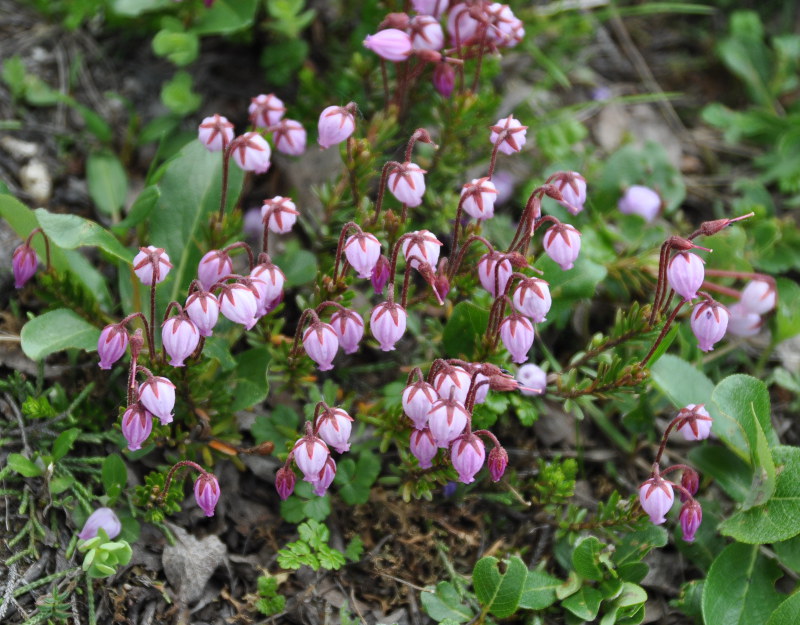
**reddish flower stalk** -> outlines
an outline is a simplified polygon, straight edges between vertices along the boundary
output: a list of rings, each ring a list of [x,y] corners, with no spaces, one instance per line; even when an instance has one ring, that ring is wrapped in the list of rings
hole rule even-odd
[[[25,246],[30,247],[30,244],[35,234],[40,234],[45,246],[46,258],[46,271],[49,271],[51,268],[51,254],[50,249],[49,238],[45,234],[41,227],[37,227],[32,230],[28,236],[25,241]]]
[[[640,367],[645,367],[666,335],[670,327],[680,310],[686,302],[686,300],[682,300],[675,308],[665,323],[659,335],[650,350],[640,363]]]
[[[373,225],[377,223],[382,208],[383,198],[385,194],[387,179],[393,169],[403,166],[396,161],[388,161],[383,167],[376,200],[375,209],[373,216],[369,223]]]

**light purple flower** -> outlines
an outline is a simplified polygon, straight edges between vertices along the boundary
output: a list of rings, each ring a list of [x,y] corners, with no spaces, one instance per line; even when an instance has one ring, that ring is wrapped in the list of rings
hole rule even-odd
[[[184,360],[190,356],[197,348],[200,338],[200,333],[196,325],[189,319],[188,315],[184,314],[169,318],[162,326],[162,342],[165,349],[170,358],[170,365],[177,367],[184,367]]]
[[[563,200],[558,202],[572,214],[575,215],[583,211],[586,200],[586,196],[587,187],[585,178],[577,172],[563,172],[555,177],[554,183],[561,193]]]
[[[248,108],[249,118],[252,124],[257,127],[268,128],[278,124],[282,118],[286,110],[282,101],[273,94],[261,94],[251,99],[252,100]]]
[[[279,267],[270,261],[261,263],[255,266],[250,275],[253,279],[258,279],[264,282],[266,286],[266,290],[264,296],[267,305],[281,297],[285,281],[285,275]],[[261,312],[261,302],[259,302],[259,315],[266,314]]]
[[[485,447],[481,439],[472,433],[468,433],[460,436],[453,441],[450,450],[450,457],[453,466],[459,474],[459,481],[466,484],[473,483],[475,474],[482,468],[485,458]]]
[[[729,316],[728,310],[724,306],[713,300],[705,300],[695,306],[692,312],[690,322],[693,331],[698,340],[700,350],[705,352],[713,351],[713,345],[724,337],[727,328]]]
[[[492,252],[483,255],[478,262],[477,269],[479,280],[482,286],[495,298],[503,294],[513,271],[511,263],[502,253]]]
[[[517,372],[516,379],[520,385],[519,390],[521,394],[528,396],[535,396],[543,394],[546,388],[547,382],[547,376],[544,370],[534,364],[529,363],[521,366]]]
[[[318,126],[318,143],[324,149],[342,142],[349,138],[353,133],[355,129],[355,120],[352,113],[344,107],[336,106],[329,106],[323,110],[320,116]]]
[[[449,98],[455,86],[455,70],[448,62],[440,62],[435,65],[432,75],[432,83],[437,92],[441,94],[444,98]]]
[[[549,289],[549,283],[539,278],[531,277],[520,282],[514,291],[513,296],[513,304],[516,310],[538,323],[544,322],[552,304],[551,295]]]
[[[429,428],[426,427],[422,429],[414,429],[410,436],[410,450],[417,459],[419,463],[420,468],[425,469],[432,467],[431,461],[436,455],[438,450],[438,446]]]
[[[290,467],[284,466],[277,471],[275,482],[276,489],[282,501],[285,500],[293,493],[296,481],[296,476]]]
[[[412,47],[411,39],[408,34],[400,30],[393,28],[388,28],[375,33],[377,34],[367,36],[363,43],[364,47],[372,51],[382,58],[394,62],[398,62],[405,61],[411,53]]]
[[[270,168],[271,149],[268,143],[262,136],[255,132],[248,132],[234,139],[232,153],[233,158],[237,165],[243,170],[261,174],[266,172]]]
[[[198,278],[204,289],[208,290],[215,284],[229,274],[233,273],[232,261],[228,253],[220,250],[211,250],[202,257],[198,265]]]
[[[463,210],[472,217],[479,221],[485,220],[493,217],[495,200],[497,196],[497,190],[495,186],[488,177],[478,179],[474,179],[469,183],[464,184],[461,191],[462,204]]]
[[[157,248],[153,246],[146,247],[140,247],[140,252],[133,258],[133,268],[135,273],[142,283],[147,286],[160,283],[166,278],[172,266],[168,255],[163,248]]]
[[[38,265],[38,258],[34,249],[30,246],[26,244],[22,244],[15,249],[12,256],[12,269],[15,280],[15,288],[20,289],[35,275]]]
[[[693,542],[697,531],[702,521],[702,509],[700,504],[694,499],[690,499],[683,504],[680,512],[679,519],[683,536],[683,540],[687,542]]]
[[[381,244],[375,236],[369,233],[359,232],[347,238],[344,247],[344,252],[347,259],[350,264],[357,272],[359,278],[368,279],[372,277],[372,272],[376,265],[381,254]]]
[[[499,151],[508,155],[519,152],[526,142],[526,132],[528,127],[523,125],[511,115],[506,118],[501,118],[495,125],[491,126],[490,142],[495,146],[502,132],[507,131],[498,148]]]
[[[359,345],[364,333],[364,323],[360,315],[356,312],[352,310],[347,309],[345,310],[338,310],[331,316],[331,324],[337,336],[339,343],[346,354],[354,354],[358,349]]]
[[[172,412],[175,404],[175,385],[165,377],[155,376],[149,378],[138,386],[138,398],[145,408],[159,419],[162,425],[166,425],[172,422],[173,418]]]
[[[501,447],[493,447],[489,454],[487,464],[492,482],[498,482],[502,477],[508,464],[508,455],[505,449]]]
[[[427,427],[428,419],[428,414],[434,403],[438,398],[437,394],[433,386],[424,381],[420,380],[406,387],[403,392],[401,401],[404,412],[411,420],[417,430],[422,430]]]
[[[413,268],[417,268],[420,262],[427,262],[432,268],[436,267],[438,260],[442,244],[429,230],[422,230],[409,233],[409,237],[403,240],[402,251],[407,263]]]
[[[436,400],[428,414],[428,426],[439,447],[444,448],[449,446],[451,442],[463,432],[469,419],[469,415],[462,403],[455,399],[448,398]]]
[[[210,152],[215,152],[222,151],[233,139],[234,135],[233,124],[224,117],[217,114],[212,115],[214,116],[204,118],[198,128],[198,138]]]
[[[463,367],[448,364],[443,366],[435,376],[433,380],[433,387],[440,398],[445,399],[450,398],[452,389],[454,398],[463,404],[467,402],[466,401],[471,382],[471,375]]]
[[[761,315],[771,311],[775,307],[777,296],[775,284],[762,280],[755,279],[749,282],[742,291],[740,298],[740,302],[749,312]]]
[[[97,350],[100,357],[99,368],[106,370],[111,369],[112,365],[123,356],[127,348],[129,340],[129,336],[125,327],[120,324],[109,324],[102,330],[98,340]]]
[[[144,407],[141,403],[137,402],[128,407],[124,413],[122,419],[121,430],[127,442],[128,449],[131,451],[140,450],[143,442],[146,441],[152,431],[152,416]]]
[[[652,222],[657,216],[661,209],[662,201],[658,193],[648,187],[639,185],[633,185],[627,189],[618,203],[618,208],[622,214],[633,214],[641,216],[648,222]]]
[[[340,408],[331,408],[329,407],[320,414],[318,418],[316,427],[319,435],[329,446],[334,448],[339,453],[344,453],[349,450],[350,446],[349,439],[351,432],[353,419],[347,412]]]
[[[322,470],[329,455],[329,451],[327,445],[319,438],[315,436],[304,436],[297,441],[292,451],[295,462],[300,470],[304,475],[304,481],[311,482],[318,480],[321,469]]]
[[[546,254],[564,270],[572,269],[580,251],[581,243],[581,235],[579,231],[569,224],[557,224],[548,229],[544,236],[543,244]]]
[[[257,292],[254,287],[250,287],[240,283],[232,283],[223,285],[218,299],[220,303],[220,310],[223,315],[234,323],[244,325],[247,330],[251,329],[257,320],[256,314],[258,309]]]
[[[288,197],[277,196],[270,199],[264,200],[261,210],[262,217],[262,221],[268,220],[268,226],[271,231],[278,234],[283,234],[288,233],[296,222],[298,213],[294,202]]]
[[[697,441],[707,439],[711,431],[712,423],[712,419],[708,411],[704,408],[704,404],[689,404],[678,412],[678,417],[683,419],[679,424],[677,429],[687,441]]]
[[[213,474],[205,472],[199,475],[194,484],[194,493],[197,504],[203,511],[207,517],[214,516],[215,507],[221,495],[219,484],[217,479]]]
[[[300,156],[305,152],[307,140],[307,133],[301,123],[295,120],[287,119],[283,119],[273,128],[273,139],[277,150],[282,153],[294,156]]]
[[[669,286],[679,295],[685,300],[693,300],[697,295],[697,291],[701,286],[704,280],[704,262],[700,257],[693,253],[684,251],[676,254],[670,260],[668,264],[666,273]]]
[[[110,540],[120,535],[121,529],[121,522],[112,509],[106,507],[102,507],[95,510],[86,521],[82,530],[77,537],[82,540],[88,540],[97,536],[100,529],[104,530]]]
[[[469,11],[470,7],[465,3],[459,3],[449,9],[449,13],[447,23],[447,29],[456,46],[462,45],[472,38],[477,33],[481,23],[471,16]]]
[[[760,331],[763,324],[763,321],[760,315],[754,312],[749,312],[747,308],[740,302],[727,307],[730,315],[727,328],[727,333],[739,337],[751,337],[757,335]]]
[[[418,15],[409,20],[409,34],[413,50],[441,50],[444,46],[444,34],[441,25],[437,19],[430,15]]]
[[[375,307],[371,313],[370,322],[370,330],[374,338],[379,342],[382,351],[391,351],[395,350],[395,345],[402,337],[406,328],[407,315],[403,307],[393,302],[383,302]]]
[[[520,364],[528,361],[528,354],[534,342],[534,328],[532,322],[524,316],[518,313],[512,313],[503,319],[499,327],[500,336],[506,349],[511,353],[513,362]]]
[[[387,186],[391,193],[401,202],[405,204],[409,207],[415,207],[420,205],[425,191],[425,181],[424,174],[427,172],[415,164],[410,162],[406,162],[402,164],[394,167],[388,175]]]
[[[304,349],[309,357],[317,363],[320,371],[327,371],[333,369],[332,362],[336,355],[339,345],[338,338],[335,331],[331,325],[320,321],[315,321],[305,330],[302,341]]]
[[[663,524],[666,520],[665,516],[672,506],[674,501],[674,495],[672,485],[659,476],[652,476],[641,485],[639,491],[640,503],[645,512],[650,516],[651,522],[657,525]]]
[[[331,456],[328,456],[324,465],[316,479],[312,481],[313,491],[317,496],[324,496],[328,488],[334,480],[336,471],[336,464],[334,460]]]
[[[390,277],[390,273],[391,269],[390,262],[386,256],[381,255],[371,273],[371,280],[374,291],[376,295],[382,294],[384,288]]]
[[[414,11],[419,14],[432,16],[438,18],[448,9],[449,0],[412,0],[412,6]]]
[[[213,329],[218,321],[220,309],[218,300],[212,293],[205,291],[195,291],[189,295],[185,303],[184,309],[187,315],[197,327],[201,336],[207,337],[212,335]]]

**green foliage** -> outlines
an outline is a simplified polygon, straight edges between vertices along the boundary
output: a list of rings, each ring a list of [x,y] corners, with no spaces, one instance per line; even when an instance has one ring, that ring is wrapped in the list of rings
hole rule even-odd
[[[303,481],[297,483],[293,494],[287,499],[281,502],[280,507],[281,516],[288,522],[295,523],[308,519],[320,522],[327,518],[331,511],[330,496],[326,495],[321,497],[312,493],[312,486],[307,482]]]
[[[69,309],[57,309],[34,318],[23,327],[21,334],[22,348],[26,355],[33,360],[41,360],[50,354],[70,348],[82,349],[88,351],[96,350],[100,331]]]
[[[311,519],[298,526],[299,540],[290,543],[278,551],[278,563],[282,568],[295,570],[305,565],[316,571],[321,568],[327,570],[339,570],[346,562],[345,555],[336,549],[332,548],[328,545],[330,533],[326,526],[312,519]]]
[[[82,568],[90,578],[103,578],[115,574],[117,566],[123,566],[129,562],[132,556],[131,546],[124,540],[111,541],[103,528],[98,530],[98,536],[82,542],[77,549],[81,552],[85,553]]]
[[[101,212],[112,216],[116,219],[125,201],[128,188],[126,172],[118,157],[108,152],[93,152],[87,160],[86,169],[87,182],[90,195],[96,206]]]
[[[161,100],[164,105],[174,113],[180,116],[185,116],[195,112],[199,109],[202,103],[202,96],[193,90],[193,80],[190,74],[183,71],[178,71],[168,82],[163,85],[161,92]]]
[[[166,58],[178,67],[186,66],[196,60],[199,54],[199,39],[196,33],[185,31],[182,23],[175,18],[165,17],[161,23],[162,28],[154,37],[152,43],[153,52],[158,56]]]
[[[339,488],[339,494],[345,503],[350,505],[365,504],[369,499],[370,489],[379,475],[381,466],[379,458],[371,452],[364,451],[358,455],[357,461],[348,458],[339,462],[334,482]]]
[[[278,614],[284,611],[286,602],[286,597],[278,593],[278,587],[279,583],[276,577],[267,574],[260,576],[257,580],[257,590],[258,598],[255,604],[256,609],[262,614],[266,616],[270,616]]]
[[[145,519],[149,522],[160,523],[169,515],[180,511],[180,505],[184,498],[183,491],[180,480],[173,480],[168,492],[164,492],[166,481],[166,474],[158,471],[154,471],[145,476],[145,484],[135,488],[134,504],[145,511]]]

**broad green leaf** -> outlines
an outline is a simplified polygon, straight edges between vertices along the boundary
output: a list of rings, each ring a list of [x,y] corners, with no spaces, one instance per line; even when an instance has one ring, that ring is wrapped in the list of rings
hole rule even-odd
[[[309,251],[301,248],[299,244],[295,239],[286,244],[285,250],[280,254],[274,256],[273,261],[285,274],[287,286],[297,286],[311,282],[316,278],[318,269],[315,255]]]
[[[795,592],[793,595],[783,601],[770,616],[766,625],[797,625],[800,621],[800,592]]]
[[[529,570],[525,582],[522,594],[519,601],[519,608],[535,610],[541,610],[553,604],[556,600],[556,596],[555,589],[562,584],[561,580],[542,571],[536,570]]]
[[[668,533],[663,527],[648,524],[644,529],[624,533],[612,557],[613,562],[619,567],[634,564],[639,564],[642,558],[654,548],[659,548],[665,546],[668,540]]]
[[[86,173],[89,193],[97,208],[102,212],[108,215],[117,215],[124,204],[128,188],[127,174],[121,162],[113,153],[105,152],[92,152],[87,160]]]
[[[465,605],[454,586],[449,582],[442,581],[438,583],[436,587],[429,586],[422,592],[420,597],[423,606],[428,615],[436,621],[440,622],[449,619],[456,623],[464,623],[472,619],[474,615],[470,607]]]
[[[777,303],[777,310],[775,318],[776,330],[774,338],[775,341],[781,341],[795,336],[800,334],[800,317],[797,313],[798,308],[800,308],[800,286],[794,281],[787,278],[777,278],[777,285],[778,296]]]
[[[101,479],[107,495],[112,499],[116,498],[120,494],[127,484],[127,468],[123,460],[118,454],[114,453],[106,457],[103,463],[101,473]]]
[[[603,579],[603,571],[599,563],[599,554],[603,546],[597,538],[593,536],[588,536],[581,540],[576,546],[572,554],[572,563],[575,571],[583,578],[595,581],[599,581]]]
[[[742,503],[749,494],[752,481],[752,470],[748,464],[726,447],[706,445],[693,448],[689,452],[689,458],[693,467],[697,469],[701,475],[711,476],[717,484],[734,500]]]
[[[589,622],[597,617],[603,597],[597,589],[587,586],[582,586],[577,593],[573,594],[562,601],[562,606],[579,618]]]
[[[777,542],[773,545],[773,549],[778,556],[781,562],[796,572],[800,572],[800,535],[785,541]]]
[[[458,357],[463,356],[470,360],[486,334],[489,315],[488,311],[468,301],[464,301],[456,304],[444,329],[442,341],[446,354],[451,357]]]
[[[199,41],[198,37],[195,33],[187,32],[180,32],[168,29],[162,29],[155,36],[152,41],[152,46],[154,53],[158,56],[166,58],[175,65],[181,67],[185,66],[193,62],[197,57],[199,53]]]
[[[523,561],[518,556],[512,556],[506,563],[506,569],[504,573],[499,572],[497,557],[482,557],[476,564],[473,571],[473,586],[477,597],[481,604],[487,608],[490,613],[499,618],[505,618],[515,613],[517,609],[522,596],[528,571]]]
[[[759,545],[748,545],[733,543],[721,552],[710,568],[703,590],[702,605],[703,618],[705,625],[752,625],[756,623],[766,623],[769,616],[781,601],[782,596],[774,588],[775,581],[781,576],[781,570],[775,562],[759,554]]]
[[[774,494],[765,504],[736,513],[720,525],[719,530],[724,534],[732,537],[741,542],[751,544],[762,544],[786,540],[800,534],[800,448],[787,446],[778,446],[772,450],[776,468],[777,479]]]
[[[95,352],[100,331],[70,310],[61,308],[43,314],[27,322],[21,332],[21,346],[24,353],[33,360],[38,361],[51,354],[69,348],[77,348]]]
[[[70,429],[63,431],[56,439],[53,444],[52,452],[52,456],[55,461],[58,461],[68,453],[81,431],[79,428],[70,428]]]
[[[370,452],[362,452],[359,456],[357,464],[351,459],[347,459],[340,462],[334,482],[339,486],[339,494],[348,505],[364,504],[369,500],[370,488],[377,478],[381,467],[380,461],[376,455]]]
[[[41,468],[29,459],[21,454],[17,453],[12,453],[8,455],[7,462],[8,466],[14,471],[25,477],[36,477],[42,475],[43,472]]]
[[[714,387],[713,383],[701,372],[692,365],[679,357],[669,354],[665,354],[651,367],[651,375],[653,382],[658,389],[667,396],[675,408],[680,409],[691,403],[698,404],[709,404]]]
[[[91,246],[98,247],[118,259],[131,265],[134,254],[119,242],[114,235],[95,222],[80,217],[76,215],[55,214],[40,208],[34,211],[37,219],[44,231],[54,244],[63,249],[70,250],[84,246]]]
[[[150,235],[148,243],[166,250],[174,267],[159,289],[159,304],[162,311],[170,301],[183,301],[190,282],[195,277],[199,261],[204,253],[202,232],[208,227],[212,214],[218,211],[221,198],[221,158],[219,154],[210,152],[198,141],[194,141],[184,147],[170,163],[158,184],[161,194],[150,218]],[[229,186],[227,198],[227,209],[231,210],[237,203],[243,179],[243,172],[231,162],[229,173]]]
[[[269,391],[268,368],[271,357],[267,349],[263,347],[249,349],[236,357],[238,363],[236,377],[237,381],[231,411],[243,410],[261,402],[266,398]]]
[[[250,26],[253,22],[258,4],[257,0],[216,0],[212,6],[201,13],[190,30],[197,34],[230,34],[244,29]]]
[[[35,228],[40,227],[39,221],[34,211],[29,208],[11,195],[2,194],[0,198],[0,217],[4,218],[21,239],[25,239]],[[68,264],[63,252],[60,248],[51,246],[51,261],[55,270],[64,271],[68,269]],[[46,249],[42,237],[37,235],[32,238],[31,244],[39,257],[43,262],[46,257]]]
[[[131,17],[137,17],[143,13],[163,9],[172,6],[172,0],[113,0],[111,5],[114,12],[120,15]]]
[[[589,258],[587,254],[581,254],[576,260],[573,268],[565,271],[547,256],[542,254],[534,265],[544,272],[544,279],[548,281],[553,302],[546,321],[536,326],[544,328],[553,323],[560,327],[566,324],[571,315],[577,300],[586,299],[593,297],[599,284],[607,275],[607,270],[604,265]]]
[[[297,429],[301,418],[291,407],[284,404],[277,404],[269,414],[257,416],[251,428],[251,432],[257,444],[269,441],[274,442],[276,454],[285,453],[288,441],[298,438]]]
[[[162,103],[171,111],[178,115],[188,115],[199,109],[202,103],[202,96],[193,90],[193,80],[191,75],[184,71],[179,71],[167,82],[163,84],[160,95]]]
[[[627,620],[639,612],[639,608],[642,608],[647,599],[647,594],[644,589],[635,584],[625,582],[622,585],[621,591],[617,597],[604,608],[604,615],[599,625],[614,625],[614,623],[627,622],[634,622]]]
[[[139,194],[124,219],[120,222],[112,227],[111,230],[119,235],[124,235],[131,228],[137,225],[146,219],[150,214],[156,205],[160,196],[160,190],[156,185],[145,187]]]

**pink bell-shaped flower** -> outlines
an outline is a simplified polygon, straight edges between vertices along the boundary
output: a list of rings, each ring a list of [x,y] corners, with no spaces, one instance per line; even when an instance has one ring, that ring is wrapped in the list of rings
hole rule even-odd
[[[506,349],[511,353],[513,362],[520,364],[528,361],[528,353],[532,346],[534,341],[534,330],[532,322],[524,316],[518,313],[512,313],[503,319],[499,327],[500,336]]]
[[[249,118],[252,124],[257,127],[265,128],[269,128],[278,124],[281,120],[286,110],[282,101],[273,94],[261,94],[251,99],[251,102],[248,108]]]
[[[307,140],[307,133],[301,123],[295,120],[287,119],[283,119],[273,128],[273,139],[277,150],[282,153],[294,156],[300,156],[305,152]]]
[[[470,15],[470,6],[466,3],[460,3],[450,7],[447,22],[447,30],[457,48],[469,41],[477,32],[481,25],[479,21]]]
[[[516,310],[526,316],[531,318],[535,323],[540,323],[546,320],[546,316],[552,306],[552,301],[549,289],[549,283],[539,278],[531,277],[520,282],[513,294],[513,304]]]
[[[415,12],[422,15],[429,15],[438,18],[448,9],[449,0],[412,0],[412,7]]]
[[[138,402],[128,406],[122,418],[121,430],[127,442],[128,449],[131,451],[140,450],[143,442],[146,441],[152,431],[152,415]]]
[[[384,288],[389,279],[391,268],[390,263],[387,257],[383,255],[380,255],[370,277],[375,294],[378,295],[382,294]]]
[[[724,306],[713,300],[705,300],[695,306],[692,312],[690,321],[691,327],[698,340],[700,350],[706,352],[713,350],[713,345],[724,337],[727,327],[729,316],[728,310]]]
[[[482,256],[478,262],[477,269],[479,280],[482,286],[495,298],[503,294],[513,271],[511,263],[503,254],[495,252],[490,252]]]
[[[183,314],[169,318],[162,325],[162,342],[165,350],[170,357],[170,365],[177,367],[184,366],[184,360],[190,356],[197,348],[200,338],[200,333],[197,327],[184,312]]]
[[[429,428],[426,427],[422,429],[414,429],[410,436],[410,443],[409,447],[412,454],[417,458],[420,468],[425,469],[432,467],[432,460],[436,455],[438,450],[438,446]]]
[[[217,114],[212,115],[214,116],[204,118],[198,128],[198,138],[210,152],[216,152],[221,151],[227,147],[234,138],[234,125],[224,117]]]
[[[402,337],[406,328],[407,315],[405,309],[401,306],[393,302],[386,301],[376,306],[371,313],[370,322],[370,330],[374,338],[379,342],[382,351],[395,351],[395,345]]]
[[[340,408],[329,408],[322,411],[317,421],[317,430],[319,435],[329,446],[334,448],[339,453],[344,453],[349,450],[350,446],[349,439],[351,432],[353,419],[347,412]]]
[[[759,314],[750,311],[740,302],[729,306],[728,309],[730,315],[727,328],[727,333],[736,336],[745,338],[757,335],[760,331],[763,324],[763,320]]]
[[[428,419],[428,414],[438,397],[434,387],[423,380],[420,380],[404,388],[401,401],[404,412],[411,420],[417,430],[422,430],[427,427]]]
[[[213,474],[205,472],[200,474],[196,480],[194,486],[194,493],[197,504],[203,511],[207,517],[214,516],[215,507],[220,497],[220,487],[217,479]]]
[[[109,539],[113,539],[119,535],[121,531],[121,522],[112,509],[106,507],[102,507],[95,510],[86,521],[80,533],[78,534],[78,538],[82,540],[88,540],[97,536],[100,529],[104,530]]]
[[[336,464],[334,460],[331,456],[328,456],[324,465],[316,479],[312,481],[313,489],[314,494],[318,496],[324,496],[328,488],[334,480],[336,472]]]
[[[188,316],[196,326],[201,336],[206,337],[211,336],[214,328],[218,320],[220,311],[218,299],[211,293],[207,291],[195,291],[190,294],[185,303],[184,310]]]
[[[428,14],[414,16],[409,22],[409,33],[412,49],[416,51],[421,50],[441,50],[444,46],[444,34],[440,23],[436,18]]]
[[[282,501],[285,500],[293,493],[296,481],[296,476],[290,467],[284,466],[277,471],[275,482],[276,489]]]
[[[749,282],[741,292],[740,303],[748,312],[763,315],[775,308],[777,297],[775,284],[762,280],[755,279]]]
[[[494,145],[499,139],[500,135],[503,131],[507,131],[498,147],[499,152],[509,155],[519,152],[526,142],[526,132],[528,127],[523,125],[511,115],[506,118],[501,118],[495,125],[491,126],[490,142]]]
[[[329,455],[329,451],[327,445],[318,437],[311,435],[305,435],[297,441],[292,451],[295,462],[300,470],[304,475],[304,481],[313,482],[319,479],[319,475],[324,466]]]
[[[683,419],[676,428],[683,436],[685,440],[691,441],[695,441],[707,439],[711,431],[712,423],[712,419],[708,411],[704,408],[704,404],[689,404],[679,412],[678,417]]]
[[[452,397],[440,399],[435,402],[428,414],[428,426],[439,447],[444,448],[449,446],[451,442],[463,432],[469,420],[469,415],[462,403]]]
[[[672,506],[674,499],[674,495],[672,485],[659,476],[653,475],[641,485],[639,491],[640,503],[645,512],[649,515],[651,522],[657,525],[663,524],[666,520],[665,516]]]
[[[146,247],[140,247],[140,252],[133,258],[133,268],[136,275],[144,285],[149,286],[162,282],[167,276],[172,266],[168,255],[163,248],[157,248],[153,246]]]
[[[562,172],[554,177],[553,183],[561,193],[563,200],[557,202],[575,216],[583,210],[587,195],[587,187],[585,178],[577,172]]]
[[[440,368],[433,380],[433,387],[440,398],[449,398],[453,388],[454,398],[463,404],[467,402],[466,401],[471,382],[471,375],[463,367],[446,364]]]
[[[547,377],[545,371],[536,365],[529,363],[521,366],[517,371],[516,379],[520,385],[520,393],[527,396],[534,396],[543,394],[547,385]]]
[[[548,229],[544,236],[543,244],[546,254],[564,270],[572,269],[580,251],[581,243],[581,235],[579,231],[569,224],[557,224]]]
[[[35,275],[38,265],[38,258],[34,248],[27,244],[22,244],[15,249],[12,256],[12,269],[15,280],[15,288],[20,289]]]
[[[493,447],[489,454],[487,464],[492,482],[498,482],[502,477],[508,464],[508,455],[506,451],[503,447]]]
[[[440,62],[435,65],[432,77],[432,83],[437,92],[441,94],[444,98],[449,98],[455,86],[455,71],[451,64],[444,62]]]
[[[453,466],[459,474],[459,481],[466,484],[473,483],[475,474],[483,467],[485,459],[485,446],[479,437],[471,433],[464,433],[453,441],[450,448],[450,454],[451,462]]]
[[[661,209],[662,201],[658,193],[648,187],[639,185],[634,185],[627,188],[624,194],[618,203],[618,208],[622,214],[632,214],[639,215],[648,222],[652,222],[657,216]]]
[[[138,390],[138,399],[149,412],[158,417],[162,425],[166,425],[172,422],[173,418],[173,410],[175,403],[175,385],[170,382],[167,378],[158,376],[152,376],[139,385]]]
[[[493,217],[495,200],[497,195],[497,190],[495,186],[488,177],[478,179],[474,179],[469,183],[463,185],[461,192],[462,204],[463,210],[472,217],[479,221],[486,220]]]
[[[327,371],[333,369],[332,362],[336,355],[339,345],[338,338],[335,331],[331,325],[320,321],[313,321],[305,331],[303,337],[303,347],[309,357],[317,363],[320,371]]]
[[[234,160],[239,167],[245,171],[252,171],[259,174],[264,173],[268,170],[271,164],[271,149],[268,143],[262,136],[255,132],[248,132],[233,140],[232,155]]]
[[[270,199],[264,200],[261,210],[262,218],[262,222],[268,220],[268,226],[271,231],[281,235],[290,232],[297,219],[298,212],[295,203],[288,197],[277,196]]]
[[[283,289],[285,282],[285,275],[279,267],[270,261],[266,261],[255,266],[250,275],[252,278],[261,280],[266,285],[266,289],[263,294],[266,308],[282,296]],[[259,316],[266,314],[262,310],[262,302],[259,300]]]
[[[490,41],[498,47],[513,47],[519,43],[524,36],[524,27],[521,21],[513,13],[511,9],[508,5],[493,2],[485,9],[489,24],[487,31],[487,35]]]
[[[392,28],[388,28],[378,32],[373,35],[368,35],[364,41],[363,45],[385,60],[396,62],[405,61],[411,53],[412,47],[411,39],[408,34],[398,29]]]
[[[353,133],[355,129],[355,120],[353,115],[347,108],[338,106],[331,106],[324,109],[320,116],[318,126],[318,143],[324,149],[340,143],[349,138]]]
[[[420,205],[425,191],[425,181],[424,174],[427,172],[415,164],[410,162],[406,162],[398,166],[395,166],[388,175],[387,186],[393,195],[401,202],[410,207],[415,207]]]
[[[697,531],[702,521],[702,509],[700,504],[694,499],[690,499],[683,504],[680,512],[679,519],[684,541],[689,542],[693,542]]]
[[[220,250],[213,250],[206,253],[199,262],[197,275],[200,282],[205,290],[209,290],[215,284],[226,276],[234,272],[231,259],[227,252]]]
[[[111,369],[112,365],[123,356],[127,348],[129,340],[129,336],[127,330],[120,324],[109,324],[102,330],[98,340],[97,352],[100,357],[99,365],[101,369],[107,370]]]
[[[404,239],[402,246],[402,251],[407,263],[413,268],[418,268],[420,262],[427,262],[432,268],[436,267],[438,260],[442,244],[429,230],[422,230],[410,233],[408,238]]]
[[[358,351],[359,344],[364,334],[364,323],[360,315],[352,310],[347,309],[343,310],[338,310],[331,316],[331,324],[337,336],[339,343],[346,354],[352,354]]]
[[[668,264],[666,273],[669,286],[679,295],[685,300],[693,300],[697,295],[697,291],[701,286],[704,280],[704,261],[697,255],[693,253],[684,251],[676,254],[671,258]]]
[[[256,314],[258,309],[257,297],[258,293],[255,287],[251,287],[241,283],[223,284],[218,299],[220,303],[220,312],[231,321],[238,324],[244,325],[247,330],[251,329],[257,320]]]
[[[344,252],[348,262],[356,270],[359,278],[368,279],[372,277],[372,273],[381,255],[381,244],[375,236],[369,233],[359,232],[347,238],[344,247]]]

